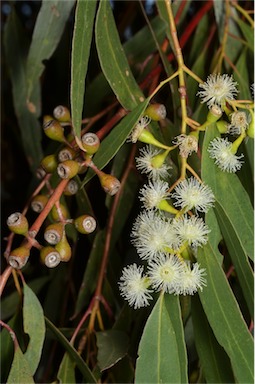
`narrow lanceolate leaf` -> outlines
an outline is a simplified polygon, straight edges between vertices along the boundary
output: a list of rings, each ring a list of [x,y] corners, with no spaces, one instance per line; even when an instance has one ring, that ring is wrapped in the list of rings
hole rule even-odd
[[[43,72],[44,68],[43,60],[49,59],[55,50],[61,38],[66,23],[69,17],[72,8],[75,2],[74,0],[46,0],[48,1],[43,1],[36,21],[31,44],[28,55],[27,64],[27,82],[28,86],[26,99],[33,103],[31,96],[34,86]]]
[[[19,346],[18,346],[15,351],[14,357],[10,372],[8,377],[7,384],[15,384],[13,383],[19,384],[24,383],[29,384],[34,382],[30,368],[30,365],[26,358],[22,352]]]
[[[143,101],[144,97],[133,76],[123,49],[120,40],[116,27],[110,4],[110,1],[106,0],[100,2],[96,22],[96,42],[98,54],[102,70],[117,98],[123,107],[128,110],[132,110],[138,103]]]
[[[66,352],[61,362],[59,370],[57,376],[60,381],[60,382],[65,383],[74,384],[76,383],[75,372],[75,364],[71,358],[70,357]]]
[[[197,295],[192,298],[192,320],[194,332],[196,348],[198,353],[203,373],[207,383],[234,383],[234,379],[230,361],[225,351],[218,343],[212,331]]]
[[[50,320],[45,317],[45,320],[47,328],[50,329],[56,338],[62,345],[71,358],[76,364],[83,376],[86,383],[97,383],[97,381],[85,362],[78,353],[75,349],[69,342],[66,338]]]
[[[216,210],[217,218],[221,228],[223,236],[235,269],[241,288],[251,315],[253,317],[254,303],[254,278],[252,269],[248,259],[245,254],[245,252],[231,224],[219,205],[217,203]]]
[[[253,356],[254,352],[253,348],[253,339],[244,320],[236,300],[231,290],[225,275],[217,259],[214,251],[209,241],[204,247],[198,249],[197,258],[201,267],[206,269],[207,286],[203,290],[199,292],[200,299],[204,310],[211,327],[218,342],[225,350],[231,361],[233,371],[236,378],[239,383],[254,383],[253,370]]]
[[[182,316],[180,305],[179,296],[165,294],[165,304],[171,321],[173,325],[176,337],[180,366],[181,379],[180,383],[185,384],[183,383],[188,383],[188,377],[187,366],[188,368],[187,359],[187,353],[184,335],[184,332]]]
[[[26,90],[27,88],[25,68],[25,59],[28,47],[28,43],[25,38],[25,33],[13,8],[5,24],[4,37],[4,47],[6,58],[6,62],[11,80],[14,106],[20,130],[22,145],[31,170],[35,171],[43,155],[41,145],[41,127],[37,119],[40,107],[40,88],[38,80],[34,87],[33,97],[36,107],[36,113],[32,113],[29,109],[26,102]]]
[[[90,1],[78,0],[76,7],[74,28],[72,46],[71,69],[71,112],[74,131],[77,137],[80,138],[81,125],[83,106],[85,87],[85,81],[87,70],[92,36],[95,12],[97,4],[95,0]]]
[[[39,301],[33,291],[25,284],[24,287],[24,303],[23,307],[24,329],[25,333],[27,333],[29,337],[29,341],[27,349],[25,353],[25,357],[29,363],[31,373],[34,374],[38,366],[41,356],[45,335],[45,324],[43,310]]]
[[[109,161],[113,158],[125,141],[149,103],[149,97],[141,103],[131,112],[123,118],[119,124],[115,127],[112,130],[108,135],[102,142],[100,146],[98,151],[93,158],[93,161],[100,170],[107,165]],[[82,186],[88,182],[94,175],[94,171],[89,171],[86,176],[83,182]]]
[[[165,302],[165,298],[163,294],[161,294],[150,315],[145,326],[140,343],[138,351],[138,356],[136,367],[135,383],[181,383],[181,366],[182,362],[179,357],[179,352],[177,336],[167,308]]]
[[[221,171],[219,167],[215,165],[213,160],[209,157],[208,146],[211,140],[219,134],[215,125],[211,125],[207,127],[204,139],[202,155],[202,178],[205,183],[211,187],[218,203],[225,215],[228,219],[240,243],[246,254],[253,259],[254,255],[254,232],[253,209],[248,195],[236,174],[229,173]]]

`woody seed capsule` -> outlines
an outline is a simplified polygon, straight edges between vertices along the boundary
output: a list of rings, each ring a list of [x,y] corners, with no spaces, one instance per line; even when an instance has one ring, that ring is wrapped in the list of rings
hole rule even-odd
[[[61,260],[59,252],[53,247],[49,246],[45,246],[47,247],[43,247],[40,252],[40,258],[43,263],[49,268],[53,268],[57,266],[60,262]]]
[[[8,217],[7,221],[7,225],[8,227],[12,232],[16,234],[20,234],[24,235],[28,230],[28,222],[26,218],[23,214],[19,212],[15,212]]]
[[[93,133],[89,132],[90,133],[85,133],[81,138],[82,143],[83,147],[87,153],[87,154],[92,155],[98,151],[100,145],[100,141],[97,135]]]
[[[96,228],[96,221],[92,216],[88,215],[82,215],[74,220],[74,223],[75,227],[80,233],[85,234],[89,234],[93,232]]]
[[[34,212],[40,213],[44,208],[48,201],[48,197],[44,195],[38,195],[34,197],[31,203],[31,207]]]
[[[44,238],[49,244],[54,245],[55,245],[60,242],[61,238],[62,238],[64,229],[64,225],[61,223],[54,223],[47,226],[47,227],[44,233]]]
[[[71,118],[70,117],[70,112],[68,108],[64,106],[60,105],[56,107],[53,112],[53,116],[59,121],[64,122],[70,122]]]
[[[11,251],[11,252],[8,258],[8,262],[10,266],[16,269],[20,269],[24,267],[27,262],[28,258],[29,258],[30,250],[24,246],[21,246]]]
[[[74,177],[78,172],[80,167],[78,163],[76,161],[72,160],[66,160],[64,161],[58,165],[57,170],[58,175],[63,179],[70,179]]]

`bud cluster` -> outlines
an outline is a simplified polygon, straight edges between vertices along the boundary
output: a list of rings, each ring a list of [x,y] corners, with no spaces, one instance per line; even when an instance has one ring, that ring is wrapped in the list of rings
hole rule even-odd
[[[30,203],[31,210],[38,215],[34,223],[30,226],[24,213],[16,212],[12,214],[7,218],[7,225],[12,234],[23,235],[23,241],[18,248],[6,252],[7,261],[14,269],[20,269],[25,266],[29,258],[32,246],[40,250],[40,261],[49,268],[55,267],[61,262],[68,262],[72,255],[72,249],[66,231],[66,224],[72,225],[77,232],[84,235],[90,234],[96,230],[97,223],[94,217],[87,213],[71,219],[67,201],[79,191],[81,183],[79,176],[91,168],[97,175],[104,191],[112,196],[117,193],[120,187],[120,182],[113,175],[107,174],[97,168],[91,159],[100,147],[100,141],[97,135],[91,132],[82,133],[81,139],[76,141],[72,128],[71,116],[67,107],[59,105],[55,108],[52,116],[46,115],[43,119],[43,129],[46,136],[52,140],[62,144],[56,153],[49,154],[43,158],[37,171],[37,176],[42,182],[32,197]],[[35,237],[43,225],[43,237],[46,244],[39,244]],[[11,247],[12,238],[10,235],[7,249]],[[59,183],[56,188],[56,177]],[[80,145],[76,144],[79,140]]]

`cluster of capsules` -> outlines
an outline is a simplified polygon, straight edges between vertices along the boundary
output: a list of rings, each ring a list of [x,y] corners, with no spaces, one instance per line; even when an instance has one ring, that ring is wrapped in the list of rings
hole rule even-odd
[[[5,256],[10,266],[16,269],[20,269],[24,267],[29,259],[31,248],[34,247],[39,248],[41,261],[49,268],[55,267],[61,262],[65,262],[69,261],[72,255],[72,250],[67,238],[65,228],[67,224],[71,224],[80,234],[90,234],[95,230],[97,225],[94,217],[88,214],[84,214],[71,220],[67,207],[59,201],[60,197],[53,201],[52,198],[54,191],[49,182],[51,175],[55,174],[59,178],[66,181],[62,183],[64,189],[59,193],[62,195],[75,195],[79,188],[79,184],[75,179],[77,175],[86,172],[87,168],[92,168],[97,175],[104,190],[108,194],[113,195],[117,193],[120,187],[120,181],[113,176],[105,173],[98,169],[92,160],[93,155],[96,153],[100,145],[100,141],[97,135],[91,132],[86,133],[82,135],[78,146],[71,130],[67,135],[65,132],[65,126],[72,127],[70,112],[65,106],[57,106],[53,112],[53,116],[44,116],[43,129],[45,133],[50,139],[62,143],[61,147],[57,154],[52,154],[43,158],[37,171],[37,176],[45,181],[44,185],[48,187],[46,193],[39,192],[32,197],[30,205],[31,209],[39,215],[33,225],[29,227],[28,221],[24,213],[18,212],[12,213],[7,220],[7,225],[12,234],[9,236],[14,236],[14,234],[23,235],[24,239],[19,247],[5,252]],[[50,224],[45,227],[44,234],[44,238],[48,245],[42,246],[35,238],[42,224],[46,218],[50,220]]]

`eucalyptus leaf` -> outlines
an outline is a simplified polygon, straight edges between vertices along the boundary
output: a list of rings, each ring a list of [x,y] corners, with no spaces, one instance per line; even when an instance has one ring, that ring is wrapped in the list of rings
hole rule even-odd
[[[165,296],[161,293],[146,323],[139,346],[136,366],[135,383],[181,383],[182,374],[181,373],[181,362],[180,360],[177,336],[165,302]]]
[[[98,332],[96,333],[98,352],[98,363],[101,370],[102,371],[111,367],[114,365],[126,355],[128,350],[129,339],[126,333],[116,330],[110,330],[106,331]]]
[[[59,380],[63,383],[75,384],[76,383],[75,372],[75,364],[73,361],[70,357],[68,353],[65,353],[60,365],[59,370],[57,376]]]
[[[43,310],[40,303],[38,299],[32,290],[24,283],[24,301],[23,310],[24,326],[24,330],[29,336],[29,343],[27,349],[25,353],[25,357],[29,364],[32,375],[34,374],[37,368],[40,361],[45,335],[45,324]]]
[[[24,383],[29,384],[34,382],[33,376],[31,372],[30,365],[26,358],[22,352],[19,346],[18,346],[15,351],[14,357],[9,375],[7,380],[7,384],[12,384],[16,383],[19,384]]]
[[[59,0],[46,0],[48,1],[43,1],[37,18],[33,33],[32,40],[28,54],[26,70],[27,84],[27,95],[26,99],[32,102],[31,97],[33,89],[44,70],[44,66],[43,61],[50,58],[55,50],[60,40],[71,11],[75,2],[74,0],[67,0],[63,1]]]
[[[127,110],[131,110],[139,103],[144,102],[144,97],[134,78],[123,49],[116,26],[109,1],[100,1],[96,22],[96,42],[99,59],[104,74],[122,106]]]
[[[90,1],[78,0],[76,7],[74,29],[72,45],[71,74],[71,111],[73,128],[77,137],[80,138],[81,125],[85,87],[85,81],[90,53],[90,49],[92,37],[95,13],[97,4],[94,0]]]
[[[238,382],[243,383],[250,383],[254,382],[253,371],[254,352],[253,339],[247,327],[232,291],[231,290],[225,275],[218,261],[210,242],[203,247],[198,247],[197,259],[201,267],[206,269],[206,275],[207,285],[203,290],[199,292],[200,299],[204,310],[211,327],[218,342],[225,350],[231,361],[234,374]]]

